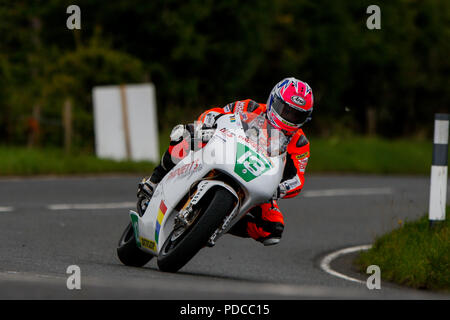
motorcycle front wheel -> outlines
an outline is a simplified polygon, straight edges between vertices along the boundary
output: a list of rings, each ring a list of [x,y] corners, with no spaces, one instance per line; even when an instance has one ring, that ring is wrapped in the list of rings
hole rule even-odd
[[[139,249],[137,246],[131,221],[124,231],[119,241],[117,249],[117,254],[119,259],[124,265],[138,267],[142,267],[152,259],[153,255],[147,253]]]
[[[191,226],[181,236],[173,238],[173,234],[178,231],[175,228],[168,237],[160,251],[157,261],[158,266],[161,271],[170,272],[176,272],[192,259],[198,251],[204,247],[211,236],[224,220],[225,216],[231,212],[234,206],[236,199],[229,191],[223,188],[220,188],[209,191],[213,193],[210,201],[204,201],[200,207],[201,211]]]

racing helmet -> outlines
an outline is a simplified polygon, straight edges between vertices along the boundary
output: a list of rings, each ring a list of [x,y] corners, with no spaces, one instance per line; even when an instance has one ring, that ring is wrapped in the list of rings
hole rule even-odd
[[[292,77],[284,79],[275,85],[270,94],[267,103],[267,117],[273,126],[278,129],[291,133],[297,131],[305,123],[310,120],[313,109],[313,95],[311,87],[305,82],[303,82]]]

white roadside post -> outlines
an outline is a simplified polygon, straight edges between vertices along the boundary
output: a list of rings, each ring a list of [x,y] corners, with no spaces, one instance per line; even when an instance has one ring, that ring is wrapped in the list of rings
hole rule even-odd
[[[445,220],[447,184],[448,168],[448,149],[449,125],[450,115],[441,113],[435,114],[434,131],[434,140],[431,173],[429,212],[429,218],[430,226],[434,226],[437,222]]]

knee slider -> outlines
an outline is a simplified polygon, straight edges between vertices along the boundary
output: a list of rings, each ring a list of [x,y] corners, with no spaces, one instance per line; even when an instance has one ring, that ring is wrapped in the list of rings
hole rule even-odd
[[[278,222],[277,222],[275,223],[274,224],[274,231],[271,233],[275,236],[281,236],[284,230],[284,225]]]

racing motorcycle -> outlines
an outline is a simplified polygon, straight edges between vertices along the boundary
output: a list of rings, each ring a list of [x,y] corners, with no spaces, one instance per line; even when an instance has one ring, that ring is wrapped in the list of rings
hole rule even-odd
[[[157,186],[151,199],[143,208],[139,203],[136,211],[129,211],[131,221],[122,234],[117,249],[118,258],[124,265],[142,267],[154,257],[156,257],[159,270],[167,272],[176,272],[192,259],[203,247],[213,247],[219,238],[226,233],[254,206],[270,201],[280,182],[286,161],[286,150],[288,139],[281,131],[272,128],[265,115],[258,115],[242,112],[224,115],[217,119],[215,133],[202,149],[192,151],[169,172]]]

